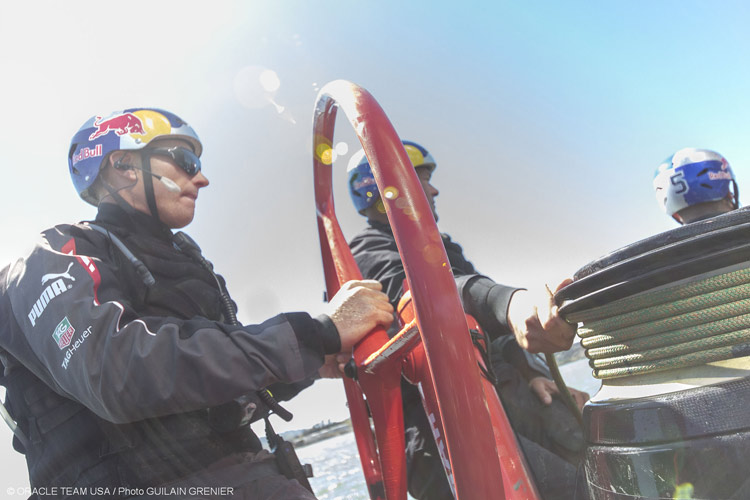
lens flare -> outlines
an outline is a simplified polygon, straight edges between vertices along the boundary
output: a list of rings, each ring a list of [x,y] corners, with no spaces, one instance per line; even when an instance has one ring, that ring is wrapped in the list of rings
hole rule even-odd
[[[247,66],[239,71],[235,77],[233,83],[235,95],[237,99],[244,107],[252,109],[258,109],[271,105],[282,118],[294,124],[297,122],[291,115],[285,106],[277,102],[276,93],[282,84],[276,72],[271,69],[259,66]]]
[[[442,250],[440,246],[432,244],[429,244],[423,248],[422,253],[423,258],[430,264],[437,264],[441,262],[442,256]]]
[[[261,108],[269,105],[269,97],[272,101],[274,92],[267,90],[263,85],[261,75],[270,70],[257,66],[249,66],[240,70],[236,75],[233,81],[233,86],[236,99],[245,107],[255,109]]]
[[[275,71],[269,69],[265,69],[260,73],[259,78],[259,82],[262,88],[267,92],[276,92],[279,88],[281,83],[279,78]]]
[[[332,164],[336,158],[335,152],[328,143],[322,143],[317,145],[315,153],[317,158],[325,165],[332,165]]]
[[[342,141],[342,142],[337,143],[334,148],[335,151],[338,155],[342,156],[347,154],[349,150],[349,148],[347,143]]]
[[[392,186],[388,186],[390,187],[386,187],[383,191],[383,195],[386,199],[390,200],[394,200],[398,197],[400,193],[399,193],[398,189]]]

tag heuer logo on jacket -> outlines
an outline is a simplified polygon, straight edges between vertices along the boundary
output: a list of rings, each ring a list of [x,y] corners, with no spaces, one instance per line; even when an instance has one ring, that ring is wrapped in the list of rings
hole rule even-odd
[[[53,333],[53,337],[57,344],[60,349],[64,349],[70,345],[72,338],[75,333],[75,329],[70,323],[67,317],[66,317],[58,324]]]

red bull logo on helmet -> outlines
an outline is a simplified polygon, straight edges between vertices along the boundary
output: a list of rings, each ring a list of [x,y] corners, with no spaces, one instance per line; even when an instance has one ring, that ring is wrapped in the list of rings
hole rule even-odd
[[[71,159],[73,165],[76,165],[79,161],[95,157],[101,157],[103,152],[102,144],[98,144],[93,148],[85,147],[80,150],[77,154],[73,155]]]
[[[710,171],[708,172],[708,176],[710,180],[732,180],[732,175],[729,171],[721,170],[723,171],[716,172]]]
[[[360,179],[353,180],[352,185],[354,189],[358,190],[366,186],[374,185],[377,183],[373,177],[360,177]]]
[[[89,136],[89,140],[93,140],[110,132],[113,131],[119,136],[126,134],[146,134],[141,119],[133,113],[125,113],[120,115],[101,121],[102,116],[97,116],[94,125],[98,129]]]

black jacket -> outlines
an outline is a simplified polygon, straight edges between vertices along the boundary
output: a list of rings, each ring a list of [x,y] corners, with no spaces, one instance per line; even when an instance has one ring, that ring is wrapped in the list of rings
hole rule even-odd
[[[32,486],[154,485],[190,474],[228,453],[258,451],[258,442],[247,424],[224,435],[211,429],[209,409],[276,383],[301,383],[286,393],[291,397],[322,366],[324,354],[336,352],[341,346],[333,323],[326,317],[315,319],[304,313],[281,314],[259,325],[231,326],[222,307],[219,287],[224,283],[175,246],[170,231],[144,214],[130,214],[113,205],[101,205],[95,224],[115,234],[152,274],[156,283],[150,287],[108,235],[95,231],[85,223],[57,226],[45,232],[29,256],[0,271],[0,350],[10,409],[31,442],[24,448],[16,440],[14,444],[26,452]]]
[[[507,323],[507,308],[513,293],[520,288],[501,285],[478,273],[471,262],[464,257],[462,247],[451,240],[447,234],[441,234],[442,241],[446,251],[456,283],[459,295],[466,311],[472,314],[493,339],[505,335],[512,335]],[[403,291],[403,283],[406,275],[394,236],[389,225],[374,221],[369,221],[370,226],[359,233],[351,240],[350,247],[359,268],[364,278],[378,280],[383,286],[383,291],[388,295],[392,305],[396,306]]]

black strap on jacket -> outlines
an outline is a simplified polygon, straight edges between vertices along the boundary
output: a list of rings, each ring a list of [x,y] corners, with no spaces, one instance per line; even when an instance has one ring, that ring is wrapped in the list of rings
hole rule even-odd
[[[307,478],[312,476],[312,467],[308,464],[303,466],[295,452],[292,444],[284,440],[274,431],[267,414],[265,415],[266,435],[279,468],[288,479],[295,479],[305,488],[314,493]],[[213,272],[213,265],[203,257],[200,248],[194,240],[184,233],[179,231],[174,235],[173,240],[178,248],[193,258],[215,277],[220,291],[225,314],[232,324],[239,325],[234,306],[227,292]],[[273,412],[286,421],[290,421],[294,416],[279,404],[268,389],[266,388],[257,391],[258,398]],[[238,415],[248,415],[253,413],[248,411],[243,407],[248,404],[244,398],[238,398],[215,409]]]
[[[93,223],[88,223],[87,226],[108,237],[112,242],[122,253],[134,267],[139,276],[147,287],[151,287],[155,285],[156,281],[152,274],[143,263],[143,262],[136,257],[115,234]]]
[[[147,202],[152,216],[155,220],[159,220],[158,209],[155,197],[153,179],[154,174],[152,174],[150,156],[146,150],[141,150],[142,167],[144,188]]]

